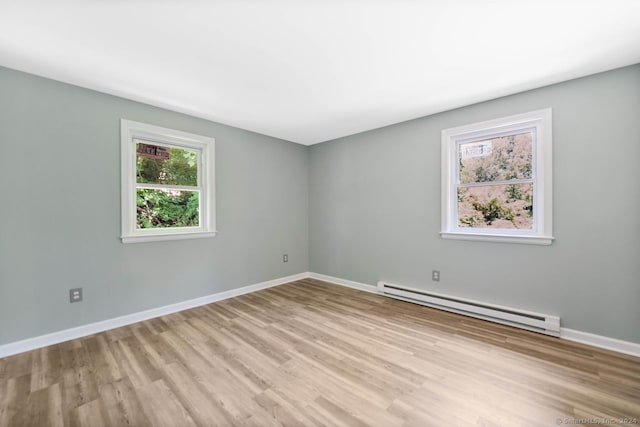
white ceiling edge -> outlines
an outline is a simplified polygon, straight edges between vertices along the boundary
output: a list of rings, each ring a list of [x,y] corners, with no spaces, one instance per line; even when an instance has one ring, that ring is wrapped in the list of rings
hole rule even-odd
[[[353,1],[313,0],[232,1],[165,0],[161,2],[103,2],[96,0],[47,2],[28,0],[3,0],[0,18],[0,65],[63,82],[304,145],[315,144],[625,66],[640,63],[640,0],[572,0],[556,1],[494,0],[483,2],[466,0],[397,2],[390,0]]]
[[[308,146],[319,144],[336,140],[368,132],[443,113],[461,108],[468,107],[494,100],[520,94],[529,91],[539,89],[602,73],[640,64],[640,60],[624,61],[618,64],[614,64],[607,66],[599,66],[589,70],[582,69],[542,78],[537,81],[525,83],[485,93],[471,95],[444,103],[429,109],[425,109],[413,115],[402,115],[402,111],[399,111],[396,118],[385,121],[384,119],[378,120],[378,126],[372,127],[368,127],[364,126],[360,129],[348,134],[344,134],[336,137],[317,141],[305,142],[297,142],[300,144]]]
[[[486,93],[476,94],[461,98],[408,115],[404,111],[400,111],[390,119],[371,116],[372,125],[365,125],[353,130],[349,133],[339,133],[334,135],[329,132],[327,137],[320,140],[309,140],[303,135],[294,135],[288,138],[278,134],[267,134],[260,128],[253,129],[242,123],[237,123],[233,120],[210,115],[205,111],[180,106],[174,103],[149,96],[137,94],[134,91],[99,83],[70,73],[65,70],[57,70],[24,61],[13,61],[8,64],[0,64],[7,68],[83,88],[160,108],[217,123],[281,140],[306,146],[310,146],[356,135],[453,110],[553,85],[625,67],[640,64],[640,60],[622,61],[594,66],[587,69],[574,70],[534,81]]]

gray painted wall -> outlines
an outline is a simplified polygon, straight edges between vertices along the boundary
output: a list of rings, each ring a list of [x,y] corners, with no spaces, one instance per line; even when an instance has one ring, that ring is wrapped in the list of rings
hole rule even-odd
[[[310,270],[370,284],[385,280],[474,299],[560,315],[565,327],[640,343],[640,220],[640,196],[637,176],[640,148],[640,64],[312,146],[306,147],[0,67],[0,181],[3,185],[0,206],[0,344],[10,342]],[[554,108],[554,245],[549,247],[440,240],[440,133],[441,129],[547,107]],[[123,245],[120,240],[119,118],[125,118],[215,137],[216,141],[217,238]],[[85,302],[69,305],[67,290],[83,286]],[[430,282],[431,269],[442,270],[441,283]],[[289,263],[282,264],[281,254],[289,253]]]
[[[638,175],[640,160],[640,64],[431,116],[313,146],[310,150],[310,271],[370,284],[383,280],[449,294],[561,316],[562,326],[640,343],[640,182]],[[447,128],[539,109],[553,107],[554,179],[554,234],[557,240],[549,247],[479,242],[443,240],[439,237],[440,225],[440,131]],[[439,269],[442,275],[441,282],[431,282],[431,269]]]
[[[289,275],[308,271],[308,148],[303,146],[0,67],[0,180],[2,191],[0,206],[0,344],[6,343]],[[172,241],[123,245],[120,241],[120,118],[139,121],[214,137],[216,141],[217,236],[212,239]],[[84,287],[84,303],[68,303],[68,288]],[[282,253],[290,255],[288,264],[282,263]]]

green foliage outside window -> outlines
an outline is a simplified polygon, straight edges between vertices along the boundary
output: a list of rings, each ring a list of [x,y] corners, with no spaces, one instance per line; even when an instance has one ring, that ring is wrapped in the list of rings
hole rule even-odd
[[[514,217],[512,210],[504,206],[495,198],[492,198],[489,202],[485,203],[481,203],[477,201],[472,202],[473,207],[482,214],[483,217],[487,224],[491,224],[497,219],[503,219],[508,221],[512,221]]]
[[[525,181],[532,179],[532,135],[528,132],[520,134],[494,138],[461,145],[459,164],[460,185],[468,185],[458,188],[458,221],[460,227],[514,229],[531,229],[533,225],[533,184]]]
[[[170,159],[156,159],[148,158],[138,155],[136,167],[137,177],[136,183],[149,183],[169,185],[197,186],[198,156],[198,152],[177,148],[169,148]]]
[[[137,188],[136,192],[137,218],[136,227],[140,229],[151,228],[186,227],[199,227],[199,192],[196,188],[198,184],[198,152],[179,148],[169,148],[170,155],[168,159],[160,159],[150,158],[138,155],[136,161],[136,183],[141,184],[156,184],[165,186],[169,188]],[[194,191],[172,188],[172,186],[194,187]]]
[[[138,188],[136,196],[137,212],[137,228],[195,227],[199,226],[199,192],[147,189],[142,189]]]

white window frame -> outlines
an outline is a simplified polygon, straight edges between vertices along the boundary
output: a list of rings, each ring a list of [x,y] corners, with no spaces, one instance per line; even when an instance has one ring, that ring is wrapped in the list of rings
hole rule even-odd
[[[215,138],[208,137],[139,122],[121,119],[121,242],[130,243],[215,237],[216,233],[215,210],[215,189],[214,174],[215,160]],[[158,145],[195,150],[199,152],[198,177],[198,185],[194,188],[199,190],[199,227],[185,227],[142,229],[136,229],[136,147],[136,139],[148,141]],[[150,188],[154,185],[144,185]]]
[[[535,111],[443,130],[441,153],[442,157],[441,196],[441,237],[445,239],[470,240],[509,243],[519,243],[541,245],[551,245],[554,239],[552,235],[552,109],[548,108]],[[533,155],[532,164],[533,200],[533,230],[499,229],[460,227],[458,221],[457,187],[459,179],[458,175],[459,149],[460,144],[514,134],[530,131],[535,135],[532,142]]]

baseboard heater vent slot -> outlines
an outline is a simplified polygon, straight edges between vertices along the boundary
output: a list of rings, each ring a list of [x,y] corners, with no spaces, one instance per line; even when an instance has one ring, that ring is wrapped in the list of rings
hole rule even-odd
[[[558,316],[549,315],[524,311],[518,309],[494,305],[445,295],[433,293],[380,281],[378,285],[378,292],[386,296],[435,308],[465,315],[512,326],[545,334],[558,337],[560,333],[560,320]]]

